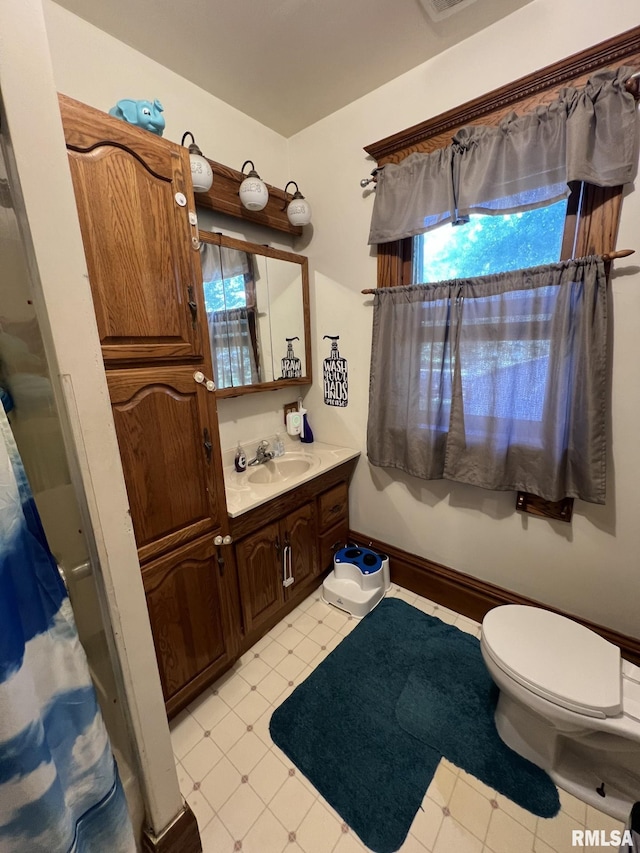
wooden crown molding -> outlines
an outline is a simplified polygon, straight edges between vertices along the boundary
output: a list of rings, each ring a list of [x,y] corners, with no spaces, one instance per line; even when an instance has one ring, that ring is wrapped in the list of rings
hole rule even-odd
[[[213,172],[213,183],[208,191],[195,193],[196,204],[209,209],[297,236],[303,235],[303,227],[291,225],[287,217],[286,208],[293,196],[276,187],[267,184],[269,199],[265,208],[260,211],[250,211],[243,207],[238,194],[240,185],[246,176],[241,172],[207,158]]]
[[[559,61],[446,112],[369,145],[363,149],[381,165],[387,162],[398,162],[410,153],[435,149],[447,143],[436,138],[456,130],[463,125],[477,122],[480,117],[495,113],[504,114],[515,104],[530,98],[537,99],[542,94],[569,84],[578,82],[578,78],[586,76],[601,68],[618,63],[627,58],[640,53],[640,26],[621,34]],[[430,139],[434,145],[426,145]]]

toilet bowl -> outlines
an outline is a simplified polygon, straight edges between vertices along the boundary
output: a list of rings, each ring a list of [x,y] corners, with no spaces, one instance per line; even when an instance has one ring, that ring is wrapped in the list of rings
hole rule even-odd
[[[633,804],[640,799],[640,668],[622,659],[619,648],[585,627],[567,618],[540,608],[518,605],[504,605],[489,611],[482,622],[481,649],[485,664],[500,692],[495,714],[496,727],[502,740],[515,751],[548,772],[557,785],[619,820],[626,820]]]

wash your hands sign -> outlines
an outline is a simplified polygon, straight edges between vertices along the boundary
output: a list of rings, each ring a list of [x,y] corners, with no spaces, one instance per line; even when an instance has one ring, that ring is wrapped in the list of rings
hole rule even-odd
[[[346,359],[340,356],[338,349],[339,336],[324,335],[323,339],[331,340],[331,350],[328,358],[324,359],[323,366],[324,403],[331,406],[346,407],[348,403],[348,367]]]

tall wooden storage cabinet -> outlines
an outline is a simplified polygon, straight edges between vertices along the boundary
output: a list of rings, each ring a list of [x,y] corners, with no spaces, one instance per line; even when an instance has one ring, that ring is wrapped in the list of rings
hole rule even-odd
[[[232,619],[232,572],[224,573],[224,559],[213,538],[228,531],[215,395],[193,379],[196,371],[212,377],[199,254],[193,243],[198,227],[188,216],[195,208],[187,149],[61,95],[59,100],[110,396],[166,705],[170,715],[181,709],[234,658],[239,638]]]

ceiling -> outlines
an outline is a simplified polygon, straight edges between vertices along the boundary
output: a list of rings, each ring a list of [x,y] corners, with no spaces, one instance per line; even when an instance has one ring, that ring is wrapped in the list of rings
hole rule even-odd
[[[462,5],[444,20],[434,23],[418,0],[180,0],[55,0],[61,6],[287,137],[400,75],[528,3],[531,0],[478,0]]]

